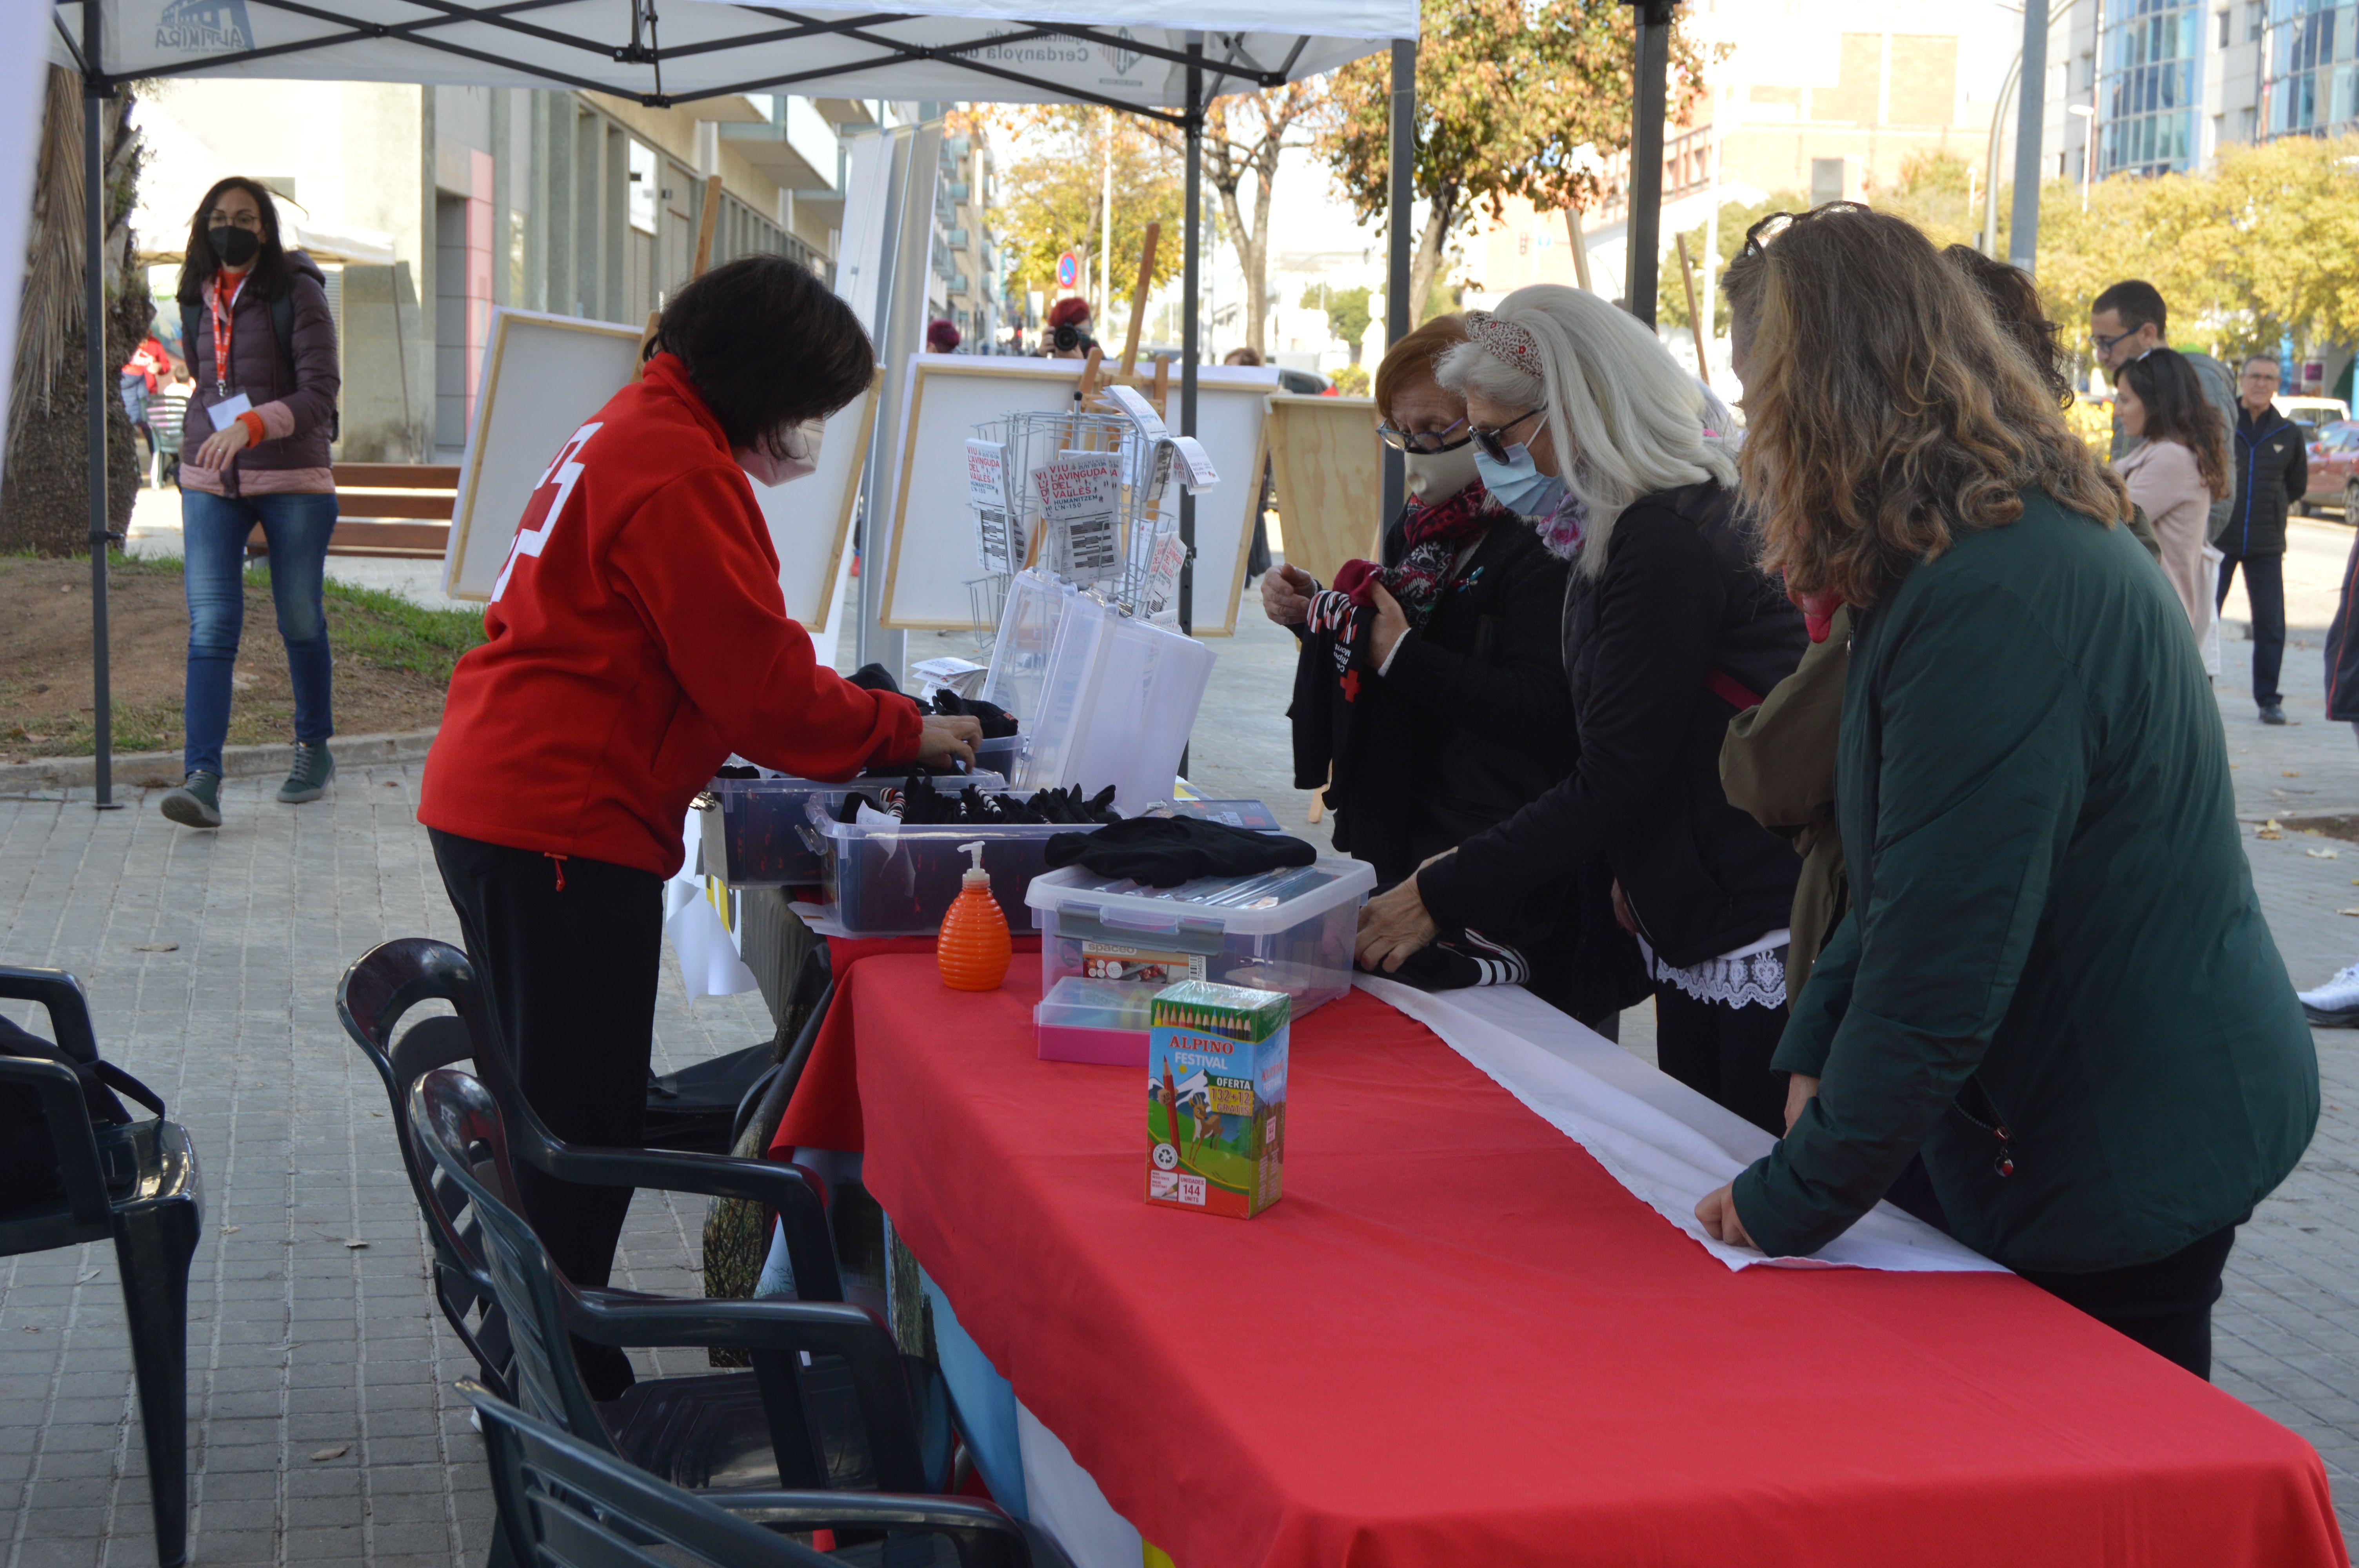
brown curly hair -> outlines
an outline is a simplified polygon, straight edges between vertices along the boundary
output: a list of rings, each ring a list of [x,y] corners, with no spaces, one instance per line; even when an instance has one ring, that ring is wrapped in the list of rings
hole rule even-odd
[[[2042,491],[2060,505],[2109,526],[2128,515],[2125,489],[2067,426],[2051,391],[2023,350],[1995,320],[1983,292],[1908,222],[1852,203],[1831,203],[1805,214],[1764,219],[1725,276],[1739,348],[1745,353],[1747,435],[1740,450],[1741,491],[1763,522],[1762,567],[1801,592],[1832,589],[1852,605],[1872,606],[1919,562],[1939,557],[1962,531],[2007,525],[2022,514],[2024,491]]]

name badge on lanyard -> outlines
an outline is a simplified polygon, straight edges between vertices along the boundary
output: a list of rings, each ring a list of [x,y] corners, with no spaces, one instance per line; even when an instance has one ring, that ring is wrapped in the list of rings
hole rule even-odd
[[[234,324],[232,319],[235,299],[245,280],[244,276],[234,280],[224,298],[221,278],[217,274],[210,286],[210,311],[213,345],[216,395],[225,397],[229,391],[228,373],[230,366]]]

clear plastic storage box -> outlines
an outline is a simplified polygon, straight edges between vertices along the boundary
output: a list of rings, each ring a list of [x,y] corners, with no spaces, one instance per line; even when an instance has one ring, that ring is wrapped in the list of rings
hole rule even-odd
[[[1153,998],[1162,989],[1161,984],[1095,980],[1070,975],[1048,990],[1035,1010],[1037,1055],[1040,1058],[1146,1067],[1148,1061]]]
[[[982,842],[982,865],[992,876],[992,892],[1014,934],[1028,934],[1035,926],[1025,895],[1030,883],[1047,871],[1047,845],[1051,837],[1089,828],[1063,824],[908,826],[835,821],[822,798],[815,797],[806,806],[805,834],[817,860],[817,877],[826,908],[821,918],[844,935],[861,936],[933,935],[958,895],[969,860],[960,845]]]
[[[1215,658],[1212,649],[1186,635],[1123,614],[1103,601],[1035,570],[1014,578],[982,697],[1007,709],[1022,725],[1020,757],[1008,776],[1020,789],[1080,785],[1086,795],[1113,784],[1119,810],[1134,815],[1171,798],[1177,772]]]
[[[1310,866],[1240,878],[1207,878],[1160,890],[1096,874],[1078,865],[1046,873],[1032,882],[1027,896],[1042,941],[1043,994],[1071,975],[1098,980],[1163,984],[1193,979],[1286,992],[1293,998],[1295,1018],[1350,989],[1358,910],[1375,886],[1375,870],[1364,861],[1323,857]]]
[[[701,841],[706,846],[703,871],[740,886],[810,885],[821,881],[821,860],[806,837],[809,806],[816,799],[832,814],[853,791],[874,794],[900,788],[909,774],[908,769],[876,771],[849,783],[825,783],[784,774],[754,779],[715,778],[706,788],[718,801],[719,830],[716,836],[709,815]],[[996,772],[978,772],[965,775],[940,775],[936,786],[952,792],[972,784],[994,794],[1006,789],[1006,780]],[[717,837],[723,849],[716,866],[712,846]]]

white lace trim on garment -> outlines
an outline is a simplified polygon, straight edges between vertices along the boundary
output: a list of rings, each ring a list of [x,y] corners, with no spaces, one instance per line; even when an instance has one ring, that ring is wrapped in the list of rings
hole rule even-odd
[[[1785,968],[1791,931],[1783,929],[1767,934],[1755,943],[1700,965],[1678,969],[1660,959],[1641,939],[1641,946],[1651,978],[1673,985],[1695,1000],[1736,1009],[1751,1004],[1774,1009],[1786,1003]]]

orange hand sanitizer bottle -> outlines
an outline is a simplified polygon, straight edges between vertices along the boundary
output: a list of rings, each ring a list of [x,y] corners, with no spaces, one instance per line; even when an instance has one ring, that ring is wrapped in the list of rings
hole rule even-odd
[[[1011,940],[1006,917],[991,893],[990,877],[981,865],[983,844],[979,841],[959,846],[973,858],[973,865],[963,872],[962,891],[943,920],[938,938],[938,964],[944,984],[952,989],[979,992],[1000,988],[1011,962]]]

